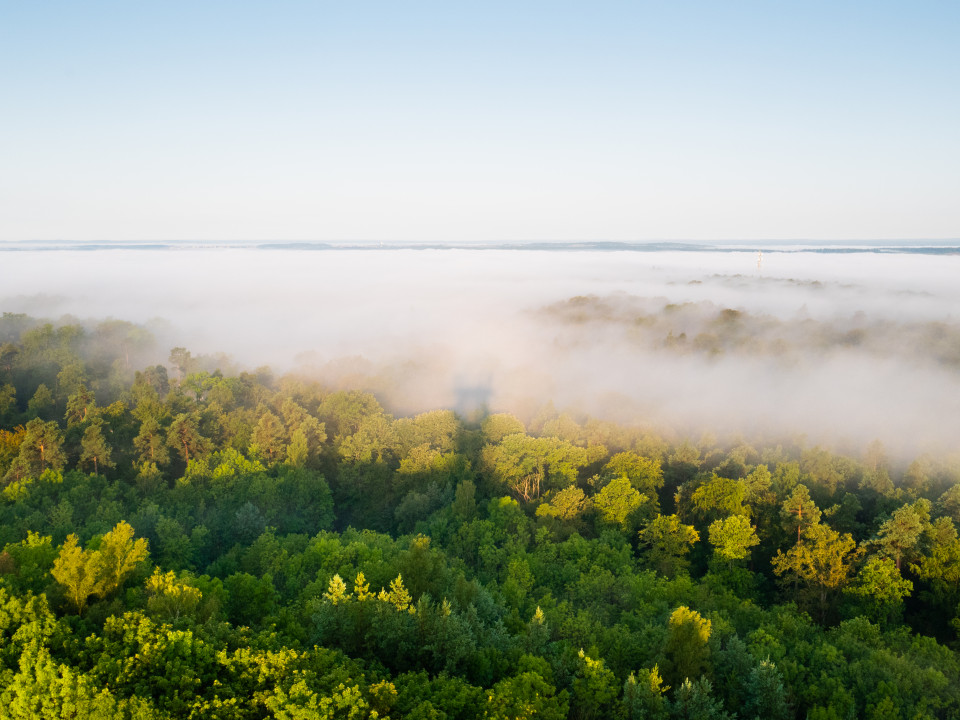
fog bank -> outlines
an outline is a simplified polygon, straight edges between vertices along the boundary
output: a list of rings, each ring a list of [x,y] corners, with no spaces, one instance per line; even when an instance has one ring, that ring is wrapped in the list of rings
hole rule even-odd
[[[953,449],[960,428],[960,257],[900,254],[765,253],[760,266],[755,252],[559,252],[512,250],[277,250],[229,249],[0,252],[0,310],[44,317],[113,318],[151,324],[165,349],[181,344],[196,354],[227,353],[244,366],[271,365],[278,373],[300,367],[345,383],[365,375],[399,413],[446,405],[464,410],[483,402],[493,410],[527,411],[545,402],[621,421],[667,424],[684,432],[805,434],[811,442],[864,444],[875,438],[905,455]]]

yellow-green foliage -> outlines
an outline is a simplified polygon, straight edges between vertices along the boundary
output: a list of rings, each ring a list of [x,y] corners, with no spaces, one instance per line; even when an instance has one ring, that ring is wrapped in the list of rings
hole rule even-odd
[[[104,535],[99,550],[84,550],[79,545],[77,535],[69,535],[61,549],[51,572],[55,580],[64,587],[67,597],[77,610],[78,614],[82,614],[90,596],[94,595],[102,598],[117,589],[133,571],[138,563],[146,559],[148,554],[146,539],[133,540],[133,528],[125,522],[121,522],[111,531]]]
[[[178,580],[174,572],[162,573],[160,569],[156,568],[153,575],[146,581],[146,588],[149,595],[147,602],[147,608],[153,614],[168,622],[175,622],[181,618],[192,615],[196,610],[203,596],[199,589]]]

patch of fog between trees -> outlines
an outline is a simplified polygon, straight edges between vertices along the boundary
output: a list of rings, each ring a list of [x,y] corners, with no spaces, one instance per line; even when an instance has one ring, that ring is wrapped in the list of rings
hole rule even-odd
[[[916,339],[938,334],[934,322],[956,332],[960,307],[960,257],[869,254],[765,253],[759,269],[756,253],[475,251],[465,250],[308,251],[233,249],[222,250],[2,252],[0,309],[56,319],[66,313],[82,320],[112,317],[148,324],[158,336],[159,362],[173,345],[184,345],[196,355],[225,352],[247,368],[268,364],[278,372],[299,368],[341,385],[358,384],[376,390],[400,414],[439,406],[468,410],[480,405],[530,416],[545,402],[608,419],[668,426],[680,432],[772,438],[804,434],[810,443],[859,447],[879,438],[893,455],[952,450],[960,433],[960,374],[956,365],[926,356]],[[714,353],[700,346],[684,352],[665,349],[660,332],[672,322],[689,324],[691,344],[725,307],[739,310],[747,320],[736,332],[737,346]],[[576,296],[597,296],[581,319],[555,310]],[[867,327],[856,344],[828,339]],[[652,334],[635,321],[640,314],[655,317]],[[774,336],[789,343],[789,351],[771,351]],[[675,320],[663,314],[669,304],[679,306]]]

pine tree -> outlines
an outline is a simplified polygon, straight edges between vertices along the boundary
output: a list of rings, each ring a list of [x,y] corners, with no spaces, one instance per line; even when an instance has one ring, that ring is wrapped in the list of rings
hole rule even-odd
[[[169,460],[169,453],[167,447],[167,442],[162,429],[157,419],[151,415],[147,415],[141,423],[139,432],[133,441],[142,463],[152,463],[156,465],[165,465]]]
[[[883,523],[878,533],[878,541],[885,553],[892,557],[896,565],[897,571],[901,570],[902,559],[911,552],[917,544],[924,527],[923,517],[917,511],[913,505],[907,504],[896,510],[891,518]]]
[[[720,701],[712,697],[712,684],[705,676],[693,681],[688,678],[676,689],[669,707],[670,711],[669,718],[677,720],[730,720],[730,716],[723,709]]]
[[[67,401],[65,418],[68,428],[86,421],[95,409],[96,405],[95,399],[93,393],[88,390],[85,385],[81,383],[73,394],[70,395]]]
[[[654,720],[667,717],[667,704],[664,695],[671,688],[663,684],[663,680],[660,675],[658,666],[654,665],[653,669],[642,669],[636,673],[631,673],[623,687],[623,709],[627,720]]]
[[[58,424],[52,421],[46,422],[35,417],[26,424],[25,431],[19,450],[5,477],[7,481],[38,477],[46,469],[59,470],[63,468],[66,458],[62,446],[62,437]]]
[[[206,451],[209,445],[209,441],[201,435],[196,418],[186,414],[180,414],[173,421],[169,427],[167,436],[168,444],[180,453],[185,462],[189,464],[192,455],[196,457]]]
[[[98,473],[101,466],[106,468],[114,467],[115,463],[111,459],[111,450],[102,433],[102,424],[98,421],[89,425],[84,432],[81,443],[81,454],[79,460],[82,466],[92,461],[94,473]]]
[[[818,524],[806,529],[801,541],[786,553],[779,551],[772,561],[774,572],[786,583],[802,583],[809,592],[814,595],[819,605],[821,621],[825,618],[830,594],[846,585],[855,561],[862,553],[849,533],[842,535],[823,524]]]
[[[744,717],[753,720],[787,720],[790,716],[790,710],[788,705],[782,676],[774,664],[765,659],[751,671],[748,686],[748,699],[744,709]]]
[[[822,514],[810,497],[809,491],[805,485],[799,484],[794,487],[791,496],[782,504],[781,516],[785,529],[789,532],[796,528],[798,544],[801,540],[803,530],[819,523]]]

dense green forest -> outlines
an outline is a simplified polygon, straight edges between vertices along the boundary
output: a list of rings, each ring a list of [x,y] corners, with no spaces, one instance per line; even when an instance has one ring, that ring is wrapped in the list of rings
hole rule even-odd
[[[447,409],[396,418],[363,388],[331,387],[305,377],[238,370],[226,358],[195,357],[184,347],[160,353],[148,331],[126,322],[45,322],[5,313],[0,330],[0,717],[31,718],[614,718],[911,719],[960,717],[960,538],[960,462],[924,456],[900,467],[875,442],[854,458],[792,440],[773,446],[679,436],[666,430],[562,414],[548,405],[533,418],[481,411],[464,418]],[[591,299],[553,308],[574,321]],[[720,316],[729,336],[740,317]]]

